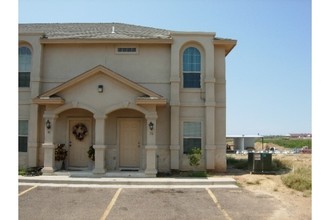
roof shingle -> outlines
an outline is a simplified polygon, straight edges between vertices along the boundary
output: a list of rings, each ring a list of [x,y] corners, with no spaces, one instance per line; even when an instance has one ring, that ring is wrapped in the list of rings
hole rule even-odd
[[[127,24],[119,23],[37,23],[33,24],[19,24],[19,33],[39,33],[44,34],[45,37],[49,39],[170,39],[170,31],[162,29]]]

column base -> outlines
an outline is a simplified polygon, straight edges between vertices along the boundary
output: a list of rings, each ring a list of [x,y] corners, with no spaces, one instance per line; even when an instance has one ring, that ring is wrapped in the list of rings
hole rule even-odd
[[[145,170],[145,172],[144,172],[146,177],[153,178],[157,176],[157,170],[155,169],[148,169],[150,170]]]
[[[50,175],[54,174],[54,170],[55,171],[53,167],[44,167],[42,170],[42,174],[45,175]]]
[[[95,174],[105,174],[106,172],[106,170],[101,168],[96,168],[92,171],[94,175]]]

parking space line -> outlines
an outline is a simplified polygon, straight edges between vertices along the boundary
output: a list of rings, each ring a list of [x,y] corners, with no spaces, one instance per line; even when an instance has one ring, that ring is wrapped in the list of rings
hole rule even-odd
[[[99,219],[101,220],[105,220],[106,218],[109,214],[111,210],[119,196],[119,195],[122,190],[122,188],[119,188],[116,192],[114,196],[106,209],[103,214],[101,218]]]
[[[223,214],[227,220],[232,220],[232,219],[225,210],[226,209],[223,209],[217,199],[213,193],[209,188],[205,188],[212,199],[213,200],[217,207]]]
[[[20,196],[33,189],[39,186],[37,185],[34,186],[18,194],[20,195],[17,196]]]

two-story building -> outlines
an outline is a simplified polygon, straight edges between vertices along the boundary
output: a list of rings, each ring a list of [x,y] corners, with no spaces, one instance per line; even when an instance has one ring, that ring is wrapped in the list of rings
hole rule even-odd
[[[43,175],[55,172],[54,150],[58,144],[64,144],[68,152],[65,162],[67,169],[86,170],[90,163],[87,152],[91,145],[95,150],[95,163],[91,173],[102,174],[128,169],[136,169],[148,176],[154,176],[159,172],[168,172],[172,170],[191,170],[187,155],[193,147],[201,148],[202,152],[201,170],[226,171],[226,79],[225,58],[236,45],[236,40],[218,38],[214,32],[182,32],[118,23],[65,23],[61,24],[19,24],[19,167],[43,166]]]

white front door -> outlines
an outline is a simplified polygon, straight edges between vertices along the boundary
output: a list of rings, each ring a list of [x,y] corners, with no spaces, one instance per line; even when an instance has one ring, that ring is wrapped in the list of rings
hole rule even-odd
[[[92,143],[91,142],[92,138],[91,123],[91,119],[87,118],[81,118],[79,119],[69,119],[69,142],[68,163],[69,167],[76,167],[76,168],[80,167],[80,168],[89,166],[88,165],[88,160],[89,160],[87,152]]]
[[[142,120],[137,118],[127,118],[123,119],[119,119],[119,157],[120,159],[119,163],[120,167],[122,167],[139,168],[140,164],[140,153],[142,137]]]

